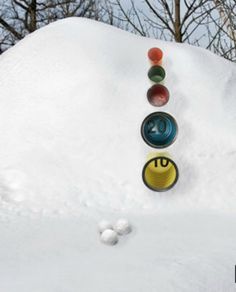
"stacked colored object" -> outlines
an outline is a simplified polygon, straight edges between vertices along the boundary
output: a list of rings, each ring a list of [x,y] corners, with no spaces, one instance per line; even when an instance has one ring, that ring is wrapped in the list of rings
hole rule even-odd
[[[163,55],[163,53],[161,49],[159,48],[154,48],[156,47],[152,48],[148,51],[148,57],[152,65],[160,65],[162,61]]]
[[[171,145],[176,139],[178,131],[178,127],[175,119],[168,113],[159,110],[158,112],[154,112],[147,116],[144,120],[141,127],[141,134],[145,142],[151,147],[159,149],[165,148]],[[143,168],[142,177],[145,185],[150,189],[156,191],[166,191],[172,188],[178,180],[179,175],[177,166],[174,161],[167,156],[169,155],[158,153],[156,155],[147,161]],[[166,105],[168,103],[170,95],[169,91],[163,84],[159,84],[165,79],[166,75],[164,68],[162,66],[163,51],[158,48],[151,48],[148,52],[148,57],[151,63],[151,67],[148,72],[149,79],[154,83],[147,92],[147,99],[152,106],[159,107]]]
[[[143,169],[142,175],[143,179],[144,182],[147,187],[155,191],[160,191],[158,192],[166,191],[173,187],[177,181],[178,179],[178,169],[174,161],[166,156],[157,156],[147,161]]]
[[[169,100],[169,92],[167,88],[163,85],[159,84],[155,84],[148,90],[147,95],[148,100],[151,105],[159,107],[165,105]]]
[[[152,147],[157,148],[163,148],[167,147],[173,143],[176,137],[178,128],[175,119],[170,115],[164,112],[155,112],[146,117],[142,124],[141,129],[141,133],[143,138],[146,143]]]

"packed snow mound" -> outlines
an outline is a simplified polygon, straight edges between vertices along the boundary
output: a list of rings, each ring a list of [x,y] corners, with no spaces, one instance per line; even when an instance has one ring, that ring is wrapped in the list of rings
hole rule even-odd
[[[49,25],[33,33],[3,54],[0,58],[0,195],[3,208],[28,208],[34,211],[43,210],[65,212],[77,212],[83,207],[91,207],[110,210],[146,210],[194,208],[236,209],[235,183],[236,141],[235,129],[236,125],[236,69],[235,65],[203,49],[136,36],[113,27],[83,18],[69,18]],[[166,111],[176,118],[179,128],[178,137],[174,144],[166,149],[178,166],[180,175],[178,183],[173,189],[165,193],[157,193],[147,189],[143,183],[141,173],[149,153],[154,151],[142,139],[140,132],[141,124],[145,117],[156,110]],[[154,46],[160,47],[164,53],[163,65],[167,73],[165,84],[170,92],[170,102],[162,108],[155,108],[148,103],[146,94],[151,85],[147,75],[150,64],[147,58],[147,51]]]

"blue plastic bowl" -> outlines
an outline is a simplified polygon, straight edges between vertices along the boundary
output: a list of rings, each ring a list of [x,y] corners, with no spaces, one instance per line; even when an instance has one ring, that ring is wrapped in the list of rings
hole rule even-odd
[[[172,144],[175,140],[177,136],[178,128],[177,124],[174,118],[169,114],[165,112],[154,112],[145,118],[142,124],[141,129],[141,133],[144,140],[149,146],[156,148],[163,148],[167,147]]]

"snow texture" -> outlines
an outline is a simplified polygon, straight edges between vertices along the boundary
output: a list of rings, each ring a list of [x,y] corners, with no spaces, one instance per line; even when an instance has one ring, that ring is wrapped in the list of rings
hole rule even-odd
[[[115,223],[114,228],[114,230],[120,235],[124,235],[129,234],[132,230],[132,229],[131,225],[127,219],[120,219]]]
[[[236,198],[235,194],[236,162],[236,69],[235,65],[203,49],[136,36],[110,26],[82,18],[71,18],[51,24],[31,34],[0,56],[0,234],[0,292],[92,292],[96,291],[111,292],[231,292],[235,291],[234,268],[236,261],[236,241],[235,224]],[[164,85],[170,90],[170,101],[162,109],[176,118],[179,128],[177,140],[166,150],[178,166],[180,175],[178,183],[173,189],[165,193],[156,193],[146,188],[142,181],[141,173],[147,157],[153,150],[142,140],[140,129],[143,119],[156,109],[147,102],[146,94],[151,85],[147,75],[150,65],[147,58],[147,51],[152,47],[160,47],[164,53],[163,65],[167,74]],[[97,226],[102,217],[114,222],[119,218],[128,218],[135,227],[130,236],[122,237],[118,245],[108,248],[98,240]]]
[[[112,230],[113,228],[112,224],[110,222],[106,220],[101,220],[103,221],[100,221],[98,225],[98,229],[100,233],[103,233],[105,230],[110,229]]]
[[[236,209],[235,185],[236,169],[234,165],[236,157],[236,140],[235,136],[236,116],[236,66],[203,49],[139,37],[107,25],[84,19],[72,18],[51,24],[28,36],[1,56],[0,61],[0,149],[1,197],[3,201],[11,201],[36,212],[44,211],[53,212],[78,213],[81,207],[105,209],[155,212],[163,208],[173,210],[180,208],[212,208],[220,210]],[[177,185],[167,193],[158,194],[148,189],[142,182],[141,174],[148,155],[152,150],[142,139],[140,132],[141,123],[146,116],[157,109],[148,103],[146,95],[151,83],[146,75],[150,66],[147,56],[148,49],[155,46],[160,47],[164,53],[163,65],[167,74],[165,84],[170,92],[170,102],[160,110],[168,112],[176,118],[179,128],[177,140],[167,150],[178,166],[180,175]]]
[[[113,245],[117,244],[119,240],[118,235],[115,231],[110,229],[106,229],[106,230],[102,232],[101,237],[101,241],[105,244],[109,245]]]

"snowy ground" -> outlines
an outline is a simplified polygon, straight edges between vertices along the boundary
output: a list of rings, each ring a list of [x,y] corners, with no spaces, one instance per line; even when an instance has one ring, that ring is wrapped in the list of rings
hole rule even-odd
[[[235,186],[236,138],[235,134],[236,118],[236,66],[202,49],[138,37],[109,26],[89,20],[74,18],[52,24],[30,35],[0,57],[0,177],[0,292],[7,292],[90,292],[94,291],[113,292],[153,292],[159,290],[165,292],[233,292],[236,288],[234,281],[234,267],[236,260],[235,212],[236,208]],[[151,149],[143,141],[140,134],[140,126],[145,117],[156,110],[146,101],[146,92],[151,85],[147,77],[148,67],[147,50],[158,45],[164,52],[164,64],[167,74],[165,84],[170,91],[170,102],[160,110],[170,112],[178,121],[179,133],[176,142],[167,149],[179,168],[180,178],[175,188],[166,193],[154,193],[145,187],[141,178],[142,168]],[[114,220],[120,217],[126,217],[133,223],[134,231],[112,248],[100,243],[96,224],[102,219]]]
[[[158,215],[128,216],[135,226],[134,232],[121,239],[117,245],[112,247],[101,244],[97,230],[97,219],[105,214],[99,214],[89,216],[62,218],[50,218],[46,217],[29,220],[23,217],[13,217],[10,222],[1,223],[0,228],[1,235],[0,262],[0,291],[8,292],[19,291],[52,292],[97,291],[128,292],[132,291],[143,292],[147,291],[154,292],[158,290],[168,292],[210,291],[224,292],[235,291],[234,274],[234,267],[236,260],[236,238],[234,221],[235,217],[227,216],[220,214],[204,213],[162,214]],[[110,219],[114,220],[118,218],[120,214],[106,214]]]

